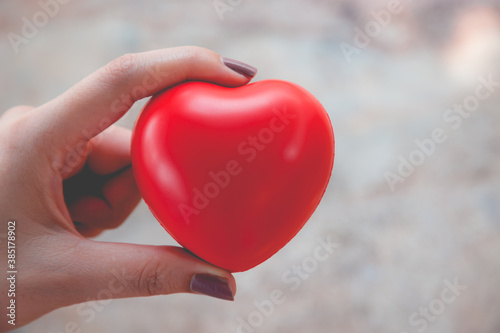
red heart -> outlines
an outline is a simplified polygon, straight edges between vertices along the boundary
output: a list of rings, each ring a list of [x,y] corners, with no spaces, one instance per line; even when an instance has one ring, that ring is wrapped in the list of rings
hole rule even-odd
[[[266,80],[235,88],[229,88],[203,82],[188,82],[173,87],[153,97],[143,110],[135,125],[132,142],[132,161],[135,178],[145,201],[162,226],[183,246],[199,257],[215,265],[233,272],[248,270],[266,260],[284,246],[302,227],[319,204],[330,178],[334,156],[334,137],[329,117],[319,102],[307,91],[292,83],[275,80]]]

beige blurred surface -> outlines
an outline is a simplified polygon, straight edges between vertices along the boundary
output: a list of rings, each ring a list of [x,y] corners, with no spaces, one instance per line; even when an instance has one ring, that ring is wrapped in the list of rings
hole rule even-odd
[[[119,300],[86,306],[83,314],[76,306],[60,309],[19,330],[23,332],[228,332],[346,332],[353,333],[472,332],[499,333],[500,325],[500,85],[466,117],[446,119],[447,110],[472,98],[482,78],[500,82],[500,15],[495,1],[401,1],[401,10],[362,47],[348,60],[340,47],[346,43],[355,46],[355,27],[363,29],[374,20],[373,11],[387,10],[391,1],[326,1],[228,1],[236,6],[220,19],[211,0],[173,1],[68,1],[17,53],[7,38],[9,31],[21,35],[24,17],[30,19],[43,8],[37,1],[1,0],[0,5],[0,113],[17,104],[39,105],[54,97],[102,65],[123,54],[181,45],[199,45],[258,67],[257,80],[273,78],[294,81],[312,92],[322,103],[331,117],[336,138],[336,159],[332,178],[321,205],[302,231],[274,257],[250,271],[236,274],[238,293],[234,304],[191,294]],[[121,228],[102,234],[100,240],[156,244],[175,244],[142,202]],[[429,139],[437,128],[446,136],[404,182],[396,184],[393,192],[386,179],[387,172],[397,173],[401,157],[408,160],[418,148],[415,142]],[[296,284],[286,280],[294,266],[310,262],[319,240],[329,237],[338,245],[330,255]],[[276,289],[283,293],[283,302],[266,311],[258,309]],[[131,128],[144,101],[140,101],[119,124]],[[455,281],[467,288],[450,294],[449,285]],[[66,326],[71,321],[78,323],[76,329]]]

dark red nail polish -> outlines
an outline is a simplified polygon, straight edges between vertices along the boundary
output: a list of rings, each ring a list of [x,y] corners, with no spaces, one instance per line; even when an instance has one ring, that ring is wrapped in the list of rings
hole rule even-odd
[[[257,69],[254,67],[239,61],[232,59],[222,57],[222,62],[229,68],[234,71],[247,77],[253,77],[257,73]]]
[[[234,301],[234,297],[232,292],[229,287],[228,281],[226,279],[218,277],[213,275],[205,274],[195,274],[192,278],[190,284],[190,290],[194,292],[221,299]]]

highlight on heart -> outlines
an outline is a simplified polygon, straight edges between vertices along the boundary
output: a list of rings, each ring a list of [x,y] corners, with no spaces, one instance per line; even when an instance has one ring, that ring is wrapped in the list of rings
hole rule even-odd
[[[229,185],[232,177],[240,175],[245,169],[244,165],[251,162],[258,157],[259,153],[264,150],[270,145],[277,135],[284,130],[297,115],[287,110],[286,106],[279,108],[274,108],[270,111],[275,115],[269,121],[268,126],[264,127],[254,134],[250,135],[235,147],[238,153],[237,157],[241,157],[238,160],[232,159],[225,164],[226,168],[218,171],[211,171],[208,173],[210,180],[199,188],[194,186],[193,191],[192,203],[188,204],[183,202],[179,203],[179,209],[185,221],[189,224],[192,215],[198,215],[209,205],[211,201],[218,197],[220,193]]]

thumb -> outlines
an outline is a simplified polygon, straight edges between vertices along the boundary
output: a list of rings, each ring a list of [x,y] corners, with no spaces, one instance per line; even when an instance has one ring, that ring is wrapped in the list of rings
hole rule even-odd
[[[83,301],[170,294],[174,293],[197,293],[227,300],[233,300],[236,289],[234,277],[228,272],[199,259],[182,248],[170,246],[156,246],[101,242],[86,240],[79,245],[78,258],[79,266],[85,268],[78,270],[75,275],[76,283],[82,291]]]

